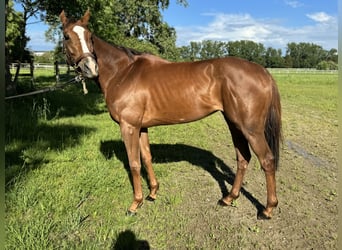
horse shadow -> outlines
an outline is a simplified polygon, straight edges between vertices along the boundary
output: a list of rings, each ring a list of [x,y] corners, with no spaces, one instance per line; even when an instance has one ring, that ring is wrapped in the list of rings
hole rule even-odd
[[[141,240],[137,239],[135,233],[130,230],[126,230],[124,231],[119,233],[118,237],[113,241],[110,250],[123,250],[130,249],[145,250],[149,250],[150,248],[149,242],[145,240]]]
[[[236,175],[226,163],[225,165],[224,161],[217,157],[212,152],[196,147],[183,144],[150,144],[153,159],[153,163],[168,163],[173,162],[186,161],[205,170],[215,179],[219,186],[223,197],[227,196],[229,192],[226,186],[226,182],[232,186]],[[122,162],[130,178],[132,186],[133,187],[128,160],[124,143],[120,140],[102,141],[99,149],[107,160],[111,159],[114,155]],[[256,208],[258,212],[263,211],[265,207],[249,192],[243,187],[241,187],[241,194],[245,196]],[[142,167],[142,176],[147,182],[147,174]]]

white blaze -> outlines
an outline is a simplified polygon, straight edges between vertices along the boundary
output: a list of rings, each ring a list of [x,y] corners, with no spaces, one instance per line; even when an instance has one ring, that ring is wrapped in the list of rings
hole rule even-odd
[[[73,30],[78,36],[79,37],[83,52],[84,53],[90,53],[90,52],[86,44],[86,43],[84,35],[84,31],[85,29],[83,27],[79,26],[74,26]]]

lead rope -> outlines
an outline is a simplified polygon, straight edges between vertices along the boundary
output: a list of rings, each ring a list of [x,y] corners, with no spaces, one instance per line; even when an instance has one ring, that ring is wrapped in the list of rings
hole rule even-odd
[[[88,94],[88,90],[87,89],[85,80],[81,74],[78,74],[80,75],[76,76],[75,80],[77,81],[75,82],[80,82],[82,83],[83,91],[84,95]]]
[[[82,79],[82,81],[83,91],[84,95],[88,94],[88,89],[87,91],[86,83],[84,79]]]

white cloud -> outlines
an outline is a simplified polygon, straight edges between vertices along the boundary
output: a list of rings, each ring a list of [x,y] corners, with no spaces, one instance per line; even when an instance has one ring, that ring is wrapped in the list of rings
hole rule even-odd
[[[298,1],[285,0],[285,2],[284,0],[285,4],[293,8],[298,8],[304,6],[304,4]]]
[[[317,22],[328,22],[332,20],[333,18],[333,17],[329,15],[324,12],[319,12],[315,13],[307,14],[306,16],[313,20]]]
[[[260,41],[264,38],[268,36],[273,31],[267,26],[255,21],[249,14],[227,14],[220,13],[216,14],[211,14],[214,18],[214,20],[206,26],[188,27],[176,27],[178,36],[180,40],[186,42],[187,39],[189,41],[193,40],[197,41],[208,40],[231,40],[232,37],[236,38],[235,40],[256,40]]]
[[[284,50],[289,42],[308,42],[320,45],[326,49],[337,48],[337,37],[338,31],[337,18],[328,15],[324,13],[324,15],[316,13],[307,16],[317,21],[315,24],[292,28],[282,25],[279,20],[271,19],[261,19],[255,18],[249,14],[208,13],[204,15],[209,15],[213,17],[212,21],[206,25],[202,26],[189,26],[175,27],[177,32],[177,45],[188,45],[190,41],[216,40],[225,41],[250,40],[263,44],[267,47],[280,48]]]

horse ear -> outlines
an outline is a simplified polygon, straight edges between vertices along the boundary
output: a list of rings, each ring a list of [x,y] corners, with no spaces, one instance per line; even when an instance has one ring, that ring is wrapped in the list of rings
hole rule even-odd
[[[64,10],[63,9],[59,16],[62,23],[64,26],[68,21],[68,20],[65,14]]]
[[[88,22],[90,17],[90,13],[89,8],[88,8],[84,15],[81,19],[82,24],[86,26],[88,25]]]

